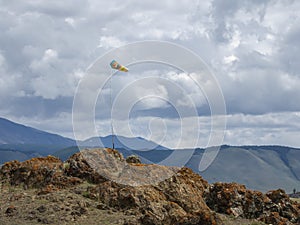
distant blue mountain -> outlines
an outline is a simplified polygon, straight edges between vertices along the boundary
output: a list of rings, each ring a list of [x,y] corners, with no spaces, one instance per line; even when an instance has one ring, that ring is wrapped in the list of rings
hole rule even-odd
[[[75,145],[76,143],[75,141],[69,138],[63,137],[59,135],[43,131],[30,127],[19,124],[3,118],[0,118],[0,149],[8,149],[21,151],[25,152],[30,151],[37,151],[41,153],[47,154],[62,148]]]
[[[144,139],[145,138],[139,137],[132,137],[116,136],[108,135],[110,136],[102,137],[94,137],[87,139],[88,140],[78,142],[79,146],[88,147],[111,147],[112,149],[112,137],[114,141],[114,146],[116,149],[135,150],[141,151],[156,150],[167,150],[169,149],[152,141]]]
[[[14,160],[23,161],[34,157],[38,157],[43,156],[35,152],[23,152],[15,150],[7,149],[0,149],[0,166],[6,162]]]
[[[3,118],[0,118],[0,158],[1,156],[0,164],[10,160],[25,160],[35,156],[41,156],[51,154],[58,155],[61,159],[65,159],[79,150],[77,144],[82,148],[103,147],[112,147],[112,137],[111,135],[104,137],[96,137],[90,138],[84,141],[80,141],[76,142],[75,140],[51,133],[43,131],[30,127],[19,124]],[[154,149],[157,150],[167,150],[166,147],[159,145],[152,141],[150,141],[140,137],[132,138],[120,136],[114,136],[115,148],[124,151],[125,155],[132,150],[146,151]]]
[[[210,166],[204,171],[198,171],[199,163],[205,152],[205,149],[197,148],[196,149],[172,150],[140,137],[132,137],[114,136],[115,148],[121,152],[126,157],[132,154],[138,155],[144,163],[150,163],[169,164],[183,166],[179,162],[186,158],[184,154],[191,156],[184,166],[191,168],[210,182],[215,182],[219,181],[228,182],[236,182],[244,184],[249,188],[264,191],[276,188],[282,188],[291,193],[293,189],[300,190],[300,149],[281,146],[232,146],[226,145],[222,146],[220,152]],[[54,155],[64,160],[80,150],[79,148],[108,147],[112,147],[112,136],[90,138],[84,141],[78,141],[79,147],[74,140],[19,124],[0,118],[0,165],[5,162],[16,159],[22,161],[33,157],[50,154]]]

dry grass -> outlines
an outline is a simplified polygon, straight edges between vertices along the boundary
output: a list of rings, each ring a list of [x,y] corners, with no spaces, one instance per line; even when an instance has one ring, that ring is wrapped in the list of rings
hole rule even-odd
[[[300,203],[300,198],[290,198],[291,200],[295,202]]]
[[[119,212],[111,209],[103,210],[98,208],[97,206],[100,202],[84,197],[84,192],[75,194],[73,188],[56,191],[45,195],[38,195],[38,189],[29,189],[25,190],[21,187],[12,187],[4,185],[1,189],[0,196],[0,225],[34,225],[47,223],[61,225],[80,225],[84,224],[97,225],[95,224],[119,225],[123,224],[125,220],[133,220],[132,216],[125,215],[123,212]],[[84,190],[92,184],[84,183],[76,187]],[[11,215],[6,213],[8,208],[13,208],[14,211]],[[37,209],[42,206],[45,207],[45,212],[41,212]],[[78,213],[80,207],[84,208],[84,213]]]
[[[95,185],[85,182],[72,188],[60,190],[44,195],[37,195],[38,191],[37,189],[29,189],[25,190],[21,187],[12,187],[8,185],[3,185],[0,194],[0,224],[11,225],[36,225],[48,222],[52,224],[69,225],[80,225],[84,224],[97,225],[119,225],[123,224],[125,220],[130,221],[138,219],[133,215],[129,215],[119,211],[111,209],[103,210],[98,207],[99,202],[85,197],[85,190]],[[223,222],[222,225],[264,225],[264,223],[254,220],[245,219],[219,214]],[[87,211],[81,215],[75,215],[78,204],[83,206]],[[10,216],[5,213],[9,207],[16,208],[16,213]],[[38,208],[42,206],[46,208],[46,212],[39,212]]]

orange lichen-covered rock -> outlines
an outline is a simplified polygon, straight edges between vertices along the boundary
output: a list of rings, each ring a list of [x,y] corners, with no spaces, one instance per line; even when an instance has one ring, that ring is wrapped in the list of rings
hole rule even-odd
[[[217,224],[218,218],[216,214],[209,209],[202,196],[205,190],[210,185],[200,175],[196,174],[190,169],[186,168],[170,167],[152,164],[128,163],[114,151],[110,149],[95,149],[82,151],[74,155],[66,162],[68,166],[65,172],[70,175],[80,177],[98,185],[87,189],[87,195],[91,198],[100,200],[103,204],[118,210],[127,211],[125,210],[133,211],[140,216],[140,224],[160,224],[164,225],[173,224],[199,224],[210,225]]]
[[[216,212],[236,216],[234,217],[254,218],[269,224],[277,225],[300,224],[300,205],[290,200],[283,190],[271,191],[265,194],[257,191],[248,190],[244,185],[233,183],[217,183],[210,185],[198,174],[187,168],[171,167],[153,164],[142,164],[137,162],[136,158],[126,161],[118,151],[111,149],[103,148],[82,151],[73,155],[64,163],[58,159],[51,156],[40,158],[36,158],[22,162],[14,161],[6,163],[0,168],[0,183],[6,182],[12,185],[22,185],[26,188],[34,187],[39,189],[38,194],[45,194],[56,191],[62,188],[71,187],[85,181],[93,183],[84,188],[84,196],[99,202],[100,208],[112,208],[135,216],[139,224],[164,225],[191,225],[195,224],[210,225],[216,225],[223,224]],[[7,210],[7,215],[12,215],[19,210],[12,208]]]
[[[140,220],[141,224],[159,224],[163,225],[180,224],[206,224],[208,225],[217,224],[218,218],[216,214],[210,210],[204,201],[202,195],[205,188],[208,184],[198,175],[193,173],[190,169],[183,168],[170,178],[157,184],[140,186],[130,186],[116,183],[112,181],[107,181],[89,190],[91,192],[91,196],[95,196],[106,205],[121,210],[135,210],[140,216]]]
[[[52,156],[48,156],[46,157],[35,158],[22,162],[14,161],[6,163],[1,167],[0,172],[0,179],[10,183],[12,185],[22,185],[26,188],[32,187],[37,188],[41,188],[51,184],[57,187],[65,187],[81,182],[77,177],[75,182],[73,178],[68,177],[64,175],[63,164],[61,160]]]
[[[294,223],[296,224],[300,222],[300,212],[295,205],[293,205],[291,201],[284,191],[279,189],[280,190],[271,191],[265,194],[258,191],[247,190],[244,185],[233,183],[216,183],[210,186],[209,191],[205,193],[205,199],[208,206],[217,212],[232,215],[237,217],[252,218],[257,218],[264,222],[276,225]]]

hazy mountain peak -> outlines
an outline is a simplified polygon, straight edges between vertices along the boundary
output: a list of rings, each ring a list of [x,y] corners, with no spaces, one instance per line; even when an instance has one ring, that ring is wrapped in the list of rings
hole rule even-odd
[[[10,148],[21,150],[27,145],[34,146],[46,146],[50,147],[52,146],[63,147],[75,145],[75,141],[69,138],[66,138],[59,135],[43,131],[27,126],[17,123],[11,121],[0,117],[0,144]]]

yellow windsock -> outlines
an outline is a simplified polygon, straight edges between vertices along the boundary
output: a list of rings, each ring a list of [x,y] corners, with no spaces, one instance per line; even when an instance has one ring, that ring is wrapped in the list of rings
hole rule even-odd
[[[110,64],[111,68],[121,71],[126,72],[130,71],[127,69],[129,68],[127,68],[124,66],[118,63],[117,61],[113,60],[112,61]]]

